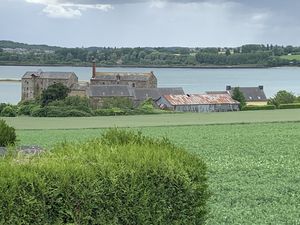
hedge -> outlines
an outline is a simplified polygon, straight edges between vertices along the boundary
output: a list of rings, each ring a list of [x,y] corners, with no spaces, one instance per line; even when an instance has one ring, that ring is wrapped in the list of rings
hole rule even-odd
[[[300,108],[300,103],[293,103],[291,104],[280,104],[278,108],[281,109],[295,109]]]
[[[259,105],[261,106],[253,105],[248,105],[244,107],[243,110],[243,111],[256,110],[272,110],[276,109],[276,106],[274,105]]]
[[[116,130],[109,130],[102,138],[91,140],[85,143],[65,143],[58,145],[51,151],[38,156],[12,158],[12,156],[0,159],[0,224],[73,224],[134,225],[141,224],[145,225],[156,224],[204,224],[207,213],[207,200],[209,196],[205,163],[197,156],[174,146],[167,139],[157,140],[145,137],[138,133]]]

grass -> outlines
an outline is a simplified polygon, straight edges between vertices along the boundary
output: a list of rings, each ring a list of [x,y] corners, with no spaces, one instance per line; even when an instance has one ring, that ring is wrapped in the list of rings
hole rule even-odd
[[[282,55],[284,56],[280,56],[280,58],[290,60],[295,60],[300,61],[300,55]]]
[[[208,225],[223,224],[235,225],[240,224],[300,224],[299,204],[300,200],[300,178],[299,174],[300,164],[300,123],[287,123],[268,123],[236,124],[166,127],[153,127],[131,128],[135,130],[141,130],[144,134],[155,137],[168,137],[176,144],[184,147],[189,151],[195,152],[202,156],[208,164],[209,172],[209,183],[212,194],[209,204],[211,211],[207,223]],[[18,136],[21,144],[38,144],[49,148],[58,141],[66,140],[72,142],[81,142],[87,139],[99,136],[105,129],[75,129],[73,130],[17,130]],[[295,113],[300,111],[275,111]],[[190,119],[193,115],[187,115]],[[208,114],[202,116],[212,116]]]
[[[300,121],[300,109],[290,109],[286,110],[256,111],[230,112],[220,113],[187,113],[169,114],[147,115],[125,116],[94,117],[80,118],[41,118],[27,117],[7,118],[3,118],[9,125],[13,126],[17,129],[71,129],[94,128],[104,128],[117,126],[118,127],[138,127],[161,126],[175,126],[192,125],[215,124],[242,123],[273,122],[296,121]]]

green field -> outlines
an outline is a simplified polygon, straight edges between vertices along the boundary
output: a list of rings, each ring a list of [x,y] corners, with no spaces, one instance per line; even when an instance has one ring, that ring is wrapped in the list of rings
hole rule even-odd
[[[290,60],[295,60],[300,61],[300,55],[283,55],[285,56],[280,56],[280,58]]]
[[[45,118],[27,117],[3,118],[11,125],[18,129],[68,129],[91,128],[104,128],[117,126],[118,127],[128,127],[163,126],[201,125],[206,124],[242,123],[265,122],[300,121],[300,109],[290,109],[288,110],[273,110],[232,112],[218,113],[189,113],[167,114],[146,115],[128,116],[116,116],[98,117],[76,118]]]
[[[212,194],[209,204],[211,211],[207,221],[207,225],[226,224],[290,224],[295,225],[300,223],[300,146],[300,122],[281,122],[285,121],[300,121],[300,110],[276,110],[274,111],[203,114],[184,114],[140,116],[84,118],[68,118],[64,119],[56,118],[16,118],[7,120],[18,128],[17,132],[20,144],[24,145],[31,144],[41,145],[48,149],[59,141],[81,142],[90,138],[97,137],[103,133],[105,127],[117,125],[121,127],[135,127],[129,129],[141,130],[144,134],[155,137],[168,137],[176,144],[182,146],[189,151],[198,153],[207,163],[209,170],[209,183]],[[248,122],[256,122],[247,124],[229,124],[205,125],[205,123],[236,123]],[[263,121],[271,122],[277,121],[282,123],[257,123]],[[103,127],[99,129],[74,129],[77,128],[96,128]],[[203,124],[192,126],[190,124]],[[61,129],[65,126],[68,130]],[[45,128],[52,130],[43,130]]]

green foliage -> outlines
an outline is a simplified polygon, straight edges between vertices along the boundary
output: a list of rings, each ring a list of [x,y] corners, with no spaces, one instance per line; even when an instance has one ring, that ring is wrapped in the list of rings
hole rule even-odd
[[[107,109],[115,108],[126,109],[133,109],[133,101],[126,97],[108,97],[110,98],[105,98],[103,99],[103,103],[102,108]]]
[[[294,103],[296,101],[296,97],[292,92],[288,92],[284,90],[280,90],[282,91],[278,91],[274,97],[269,100],[268,104],[272,104],[276,106],[277,107],[282,104],[287,104]]]
[[[276,106],[274,105],[245,105],[247,106],[243,107],[243,111],[258,110],[272,110],[276,109]]]
[[[16,108],[10,105],[6,105],[8,106],[5,106],[1,112],[1,116],[4,117],[15,117],[17,115]]]
[[[2,111],[6,106],[10,105],[5,103],[0,103],[0,116]]]
[[[111,130],[100,139],[96,139],[83,143],[74,144],[64,143],[55,147],[50,153],[46,153],[40,156],[25,157],[0,159],[0,169],[1,173],[0,186],[0,216],[2,224],[87,224],[146,224],[204,224],[207,213],[207,200],[209,196],[207,186],[206,165],[199,157],[173,145],[166,139],[158,140],[145,137],[139,133]]]
[[[297,57],[285,56],[288,54],[296,55],[300,53],[300,47],[253,44],[234,48],[225,48],[223,49],[214,47],[204,48],[167,47],[149,48],[105,48],[101,47],[79,48],[65,48],[42,45],[31,45],[7,41],[0,41],[0,48],[9,48],[16,49],[15,52],[10,52],[0,51],[0,62],[3,64],[12,64],[18,62],[18,64],[27,64],[70,65],[89,65],[93,56],[97,61],[99,66],[115,65],[158,66],[209,66],[213,65],[218,66],[271,66],[294,65],[300,65]],[[26,49],[26,52],[18,52],[17,48],[21,48]],[[220,52],[224,53],[225,50],[225,54],[220,54]]]
[[[75,108],[77,107],[67,106],[63,107],[51,106],[48,106],[44,107],[34,107],[31,112],[31,116],[36,117],[90,117],[92,114],[83,110],[77,109]]]
[[[295,109],[300,108],[300,103],[293,103],[291,104],[281,104],[277,107],[280,109]]]
[[[17,109],[18,115],[23,115],[30,116],[32,113],[33,109],[34,109],[39,105],[36,101],[32,101],[33,100],[29,101],[21,101],[18,105],[18,111]]]
[[[14,128],[7,125],[5,121],[0,119],[0,147],[5,147],[9,145],[13,145],[16,141],[16,135],[15,130]]]
[[[51,85],[45,90],[44,89],[41,95],[41,103],[43,106],[47,105],[51,102],[53,101],[65,99],[67,96],[70,90],[66,86],[61,83],[58,83]]]
[[[236,87],[233,89],[232,98],[233,99],[237,101],[241,103],[240,104],[239,106],[241,110],[246,106],[246,100],[243,94],[240,90],[239,87]]]

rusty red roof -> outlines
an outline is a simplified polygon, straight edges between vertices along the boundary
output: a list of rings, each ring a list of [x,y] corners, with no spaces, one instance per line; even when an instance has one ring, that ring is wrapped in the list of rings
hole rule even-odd
[[[229,94],[192,94],[190,95],[164,95],[164,98],[172,105],[202,105],[221,104],[239,104],[239,102],[235,100],[233,100]]]

